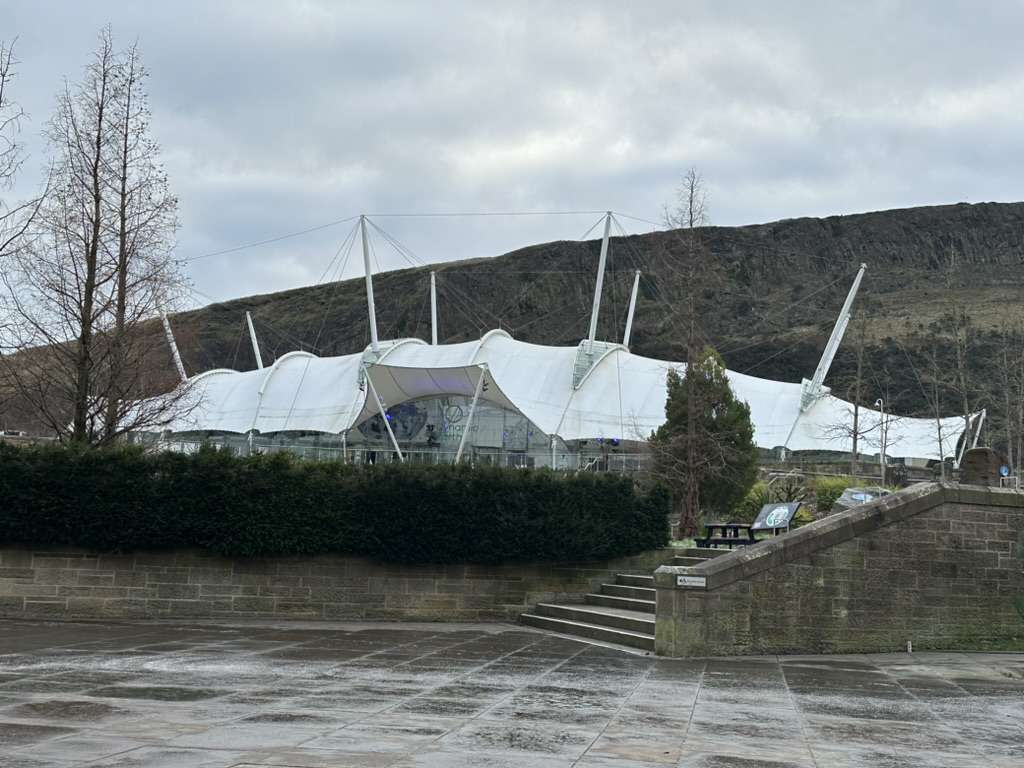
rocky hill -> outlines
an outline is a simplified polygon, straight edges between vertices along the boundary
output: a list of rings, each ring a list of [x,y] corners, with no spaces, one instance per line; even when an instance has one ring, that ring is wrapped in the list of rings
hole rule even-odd
[[[1011,333],[1012,353],[1021,354],[1024,344],[1024,203],[926,207],[822,218],[804,218],[740,227],[708,227],[697,231],[696,248],[679,230],[612,239],[598,337],[621,341],[634,270],[643,271],[631,347],[638,354],[672,360],[685,360],[688,295],[694,290],[699,334],[722,353],[730,369],[794,383],[812,374],[860,262],[868,265],[851,326],[826,383],[848,398],[858,338],[864,337],[864,403],[883,396],[891,409],[909,415],[930,415],[920,379],[926,369],[948,375],[955,361],[948,320],[955,300],[970,318],[971,408],[990,406],[989,424],[997,430],[1008,402],[1000,389],[1007,330]],[[537,244],[500,256],[390,272],[374,276],[380,338],[430,335],[428,293],[430,268],[437,271],[441,341],[471,340],[498,326],[524,341],[575,346],[587,333],[600,241]],[[369,341],[363,280],[355,279],[214,304],[171,317],[188,373],[221,367],[243,370],[256,367],[245,329],[245,310],[252,311],[266,364],[296,348],[331,356],[363,350]],[[0,428],[41,429],[17,398],[0,398]],[[146,378],[150,389],[169,388],[176,380],[169,354]],[[945,413],[962,412],[962,399],[953,386],[943,388]],[[154,351],[167,349],[158,322],[147,328]]]
[[[982,380],[992,362],[995,332],[1024,325],[1024,203],[937,206],[822,218],[804,218],[740,227],[709,227],[699,231],[699,248],[693,250],[679,231],[613,238],[598,337],[620,341],[634,269],[643,272],[631,347],[638,354],[675,360],[684,358],[686,292],[696,289],[700,330],[735,370],[794,382],[811,375],[859,263],[869,266],[855,309],[867,319],[869,396],[885,396],[897,407],[918,413],[923,407],[921,389],[906,362],[930,343],[947,362],[952,351],[935,342],[954,295],[967,306],[973,326],[972,363]],[[492,327],[502,327],[524,341],[573,345],[586,335],[599,247],[595,241],[536,244],[498,257],[435,265],[439,292],[441,340],[452,342],[475,338]],[[362,350],[368,342],[364,283],[358,279],[239,299],[184,313],[173,319],[189,372],[216,367],[252,368],[255,364],[247,340],[242,338],[245,310],[253,313],[267,360],[301,347],[329,356]],[[374,277],[380,337],[429,336],[428,267],[385,273]],[[850,375],[853,359],[849,333],[829,380],[837,385]]]

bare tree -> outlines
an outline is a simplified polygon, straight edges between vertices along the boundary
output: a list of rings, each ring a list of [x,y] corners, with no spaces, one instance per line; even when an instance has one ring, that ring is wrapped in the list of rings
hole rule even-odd
[[[675,229],[684,229],[685,263],[687,275],[687,330],[686,361],[688,369],[697,363],[696,292],[697,283],[696,279],[702,254],[696,229],[707,223],[706,206],[707,195],[702,176],[692,165],[686,172],[678,192],[675,219]],[[702,474],[701,461],[698,451],[700,439],[697,419],[690,417],[686,423],[686,459],[685,470],[687,478],[681,525],[686,532],[695,531],[700,512],[699,479]],[[696,414],[700,405],[696,401],[696,388],[690,386],[687,390],[687,409],[690,414]]]
[[[696,167],[691,166],[684,174],[676,193],[676,199],[671,205],[665,204],[663,217],[666,227],[670,229],[685,229],[690,230],[707,225],[709,217],[707,202],[707,191],[703,177]]]
[[[1015,468],[1020,464],[1021,412],[1024,408],[1020,395],[1024,380],[1021,375],[1024,370],[1024,346],[1020,343],[1024,336],[1020,329],[1005,328],[998,334],[996,354],[997,367],[994,376],[990,378],[987,396],[994,410],[991,414],[992,433],[1000,426],[1005,442],[1005,454],[1009,468]]]
[[[741,472],[731,480],[726,469],[735,464],[737,453],[727,437],[713,428],[701,415],[715,410],[717,401],[705,401],[706,391],[698,386],[685,386],[685,418],[680,430],[673,429],[671,435],[659,434],[652,444],[659,459],[655,463],[664,481],[681,493],[680,526],[688,536],[695,532],[702,512],[701,487],[713,480],[724,486],[731,483],[745,493],[754,477]],[[685,317],[682,327],[676,326],[678,334],[685,339],[687,371],[705,365],[712,345],[700,325],[699,299],[708,294],[720,283],[702,236],[702,228],[708,224],[708,197],[703,176],[692,166],[686,171],[676,192],[676,200],[664,206],[664,224],[672,231],[675,248],[660,252],[663,272],[680,278]],[[721,487],[713,492],[726,499],[734,489]]]
[[[888,465],[887,458],[891,448],[899,443],[904,436],[899,430],[902,423],[902,418],[887,412],[880,413],[873,427],[867,429],[863,438],[865,443],[878,448],[881,484],[885,486],[888,476]]]
[[[947,438],[943,432],[943,414],[946,393],[950,388],[952,382],[942,361],[935,343],[920,350],[925,358],[925,366],[923,370],[918,367],[905,347],[900,345],[906,360],[920,388],[921,394],[927,404],[930,415],[934,422],[937,454],[940,460],[940,479],[944,481],[946,477],[945,459],[946,455],[945,442]]]
[[[968,447],[967,442],[971,434],[972,420],[972,408],[979,404],[971,402],[978,393],[971,379],[968,360],[972,344],[973,329],[966,305],[959,295],[955,282],[958,266],[957,251],[951,246],[947,255],[945,278],[951,311],[949,331],[955,355],[955,372],[953,387],[964,423],[964,448]]]
[[[1021,349],[1014,362],[1011,382],[1013,394],[1013,400],[1012,413],[1007,413],[1007,418],[1015,423],[1016,429],[1016,437],[1015,448],[1017,464],[1015,474],[1018,478],[1024,470],[1024,349]]]
[[[166,309],[169,301],[183,287],[183,280],[171,256],[177,224],[177,200],[170,190],[167,177],[159,159],[159,146],[149,133],[150,113],[144,84],[147,74],[140,61],[137,44],[133,44],[122,57],[116,75],[117,98],[114,125],[116,133],[114,188],[111,197],[115,233],[108,258],[115,263],[116,285],[114,292],[113,327],[106,336],[109,343],[105,400],[107,409],[103,422],[103,439],[109,441],[131,424],[130,414],[138,415],[138,406],[131,396],[142,389],[142,377],[147,367],[140,364],[146,357],[142,339],[133,330],[140,322]]]
[[[883,426],[880,421],[872,422],[864,418],[863,410],[859,402],[851,401],[850,405],[845,408],[842,420],[824,425],[821,430],[820,438],[843,445],[851,444],[851,465],[850,470],[851,476],[856,477],[860,471],[860,464],[859,455],[867,444],[877,444],[879,438],[877,436]]]
[[[1006,328],[999,335],[996,357],[998,367],[990,382],[988,397],[992,407],[990,411],[990,434],[1002,433],[1005,444],[1005,453],[1008,466],[1018,478],[1024,470],[1024,328]]]
[[[850,405],[846,410],[847,414],[843,420],[825,426],[822,437],[828,440],[851,445],[851,476],[857,477],[859,469],[859,455],[864,439],[879,426],[865,423],[861,417],[861,408],[864,403],[866,389],[865,384],[865,369],[867,349],[868,317],[867,312],[860,312],[854,321],[853,349],[855,361],[854,373],[839,384],[840,390]]]
[[[18,64],[13,54],[14,40],[10,45],[0,39],[0,273],[5,268],[4,257],[23,231],[22,227],[16,225],[16,212],[4,195],[11,187],[23,156],[19,142],[20,124],[24,114],[21,108],[11,97],[11,87],[16,74],[14,67]],[[11,393],[0,386],[0,405],[11,399]],[[0,315],[0,334],[2,334],[4,318]]]
[[[0,265],[28,230],[38,209],[40,198],[14,203],[4,198],[4,194],[10,190],[25,158],[24,150],[19,140],[21,125],[26,115],[18,103],[13,100],[11,89],[17,74],[16,69],[18,62],[14,55],[14,40],[9,45],[0,39]]]
[[[109,28],[100,34],[99,46],[80,83],[63,87],[46,133],[52,158],[52,189],[40,211],[38,230],[29,247],[19,249],[4,276],[7,315],[13,320],[3,343],[4,378],[57,435],[78,443],[107,444],[124,433],[160,424],[183,402],[184,389],[164,397],[151,397],[168,359],[160,367],[138,333],[140,323],[157,314],[174,300],[183,282],[172,256],[177,206],[159,162],[159,149],[150,136],[144,72],[135,47],[116,53]]]
[[[16,74],[15,67],[18,63],[13,54],[14,41],[10,44],[0,40],[0,183],[5,187],[9,186],[22,162],[23,154],[18,138],[20,131],[20,123],[24,116],[23,109],[11,98],[11,87]]]

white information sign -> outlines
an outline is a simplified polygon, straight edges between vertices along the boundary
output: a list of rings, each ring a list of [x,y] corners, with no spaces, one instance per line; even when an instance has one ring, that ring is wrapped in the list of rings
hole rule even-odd
[[[706,587],[706,576],[697,576],[679,575],[677,578],[677,586],[684,587]]]

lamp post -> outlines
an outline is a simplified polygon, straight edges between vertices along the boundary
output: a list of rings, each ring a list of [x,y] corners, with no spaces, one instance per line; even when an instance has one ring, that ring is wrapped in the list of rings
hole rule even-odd
[[[875,401],[875,406],[879,408],[881,416],[880,417],[880,462],[881,484],[884,487],[886,478],[886,466],[885,462],[886,442],[885,403],[883,399],[880,398]]]

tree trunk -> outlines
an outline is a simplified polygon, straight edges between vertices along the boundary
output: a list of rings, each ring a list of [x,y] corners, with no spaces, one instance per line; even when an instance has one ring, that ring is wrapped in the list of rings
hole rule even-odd
[[[864,319],[860,323],[860,332],[858,336],[857,363],[854,390],[854,410],[852,444],[851,476],[856,477],[858,470],[859,432],[859,406],[862,395],[863,365],[865,342],[865,334]]]
[[[1010,373],[1011,362],[1008,349],[1004,345],[1003,378],[1003,384],[1002,388],[1004,393],[1007,464],[1011,469],[1015,466],[1014,461],[1014,436],[1012,410],[1012,397],[1011,388],[1013,383]],[[1007,347],[1011,341],[1007,339]]]
[[[852,444],[851,476],[855,478],[858,472],[859,428],[859,398],[854,400],[853,419]]]
[[[126,76],[121,132],[119,137],[120,151],[118,174],[119,187],[116,296],[114,326],[111,336],[110,362],[112,379],[109,386],[103,430],[103,442],[111,442],[117,434],[121,401],[129,393],[123,392],[120,380],[124,358],[127,294],[127,279],[129,255],[128,236],[128,188],[132,103],[135,78],[134,50],[129,60]]]
[[[90,179],[92,198],[92,216],[90,236],[85,249],[85,273],[81,309],[81,327],[78,339],[78,351],[76,363],[76,382],[73,406],[73,424],[71,438],[73,442],[86,443],[90,441],[92,428],[89,423],[92,368],[94,310],[103,201],[102,176],[102,162],[105,112],[109,79],[109,50],[104,49],[101,61],[100,78],[92,162],[90,166]]]
[[[699,481],[697,469],[696,431],[696,420],[697,406],[694,388],[691,381],[687,386],[687,471],[686,494],[681,525],[685,537],[696,535],[699,515]],[[687,367],[693,365],[695,360],[694,343],[694,329],[695,323],[693,298],[691,294],[689,310],[690,318],[687,346]]]
[[[961,307],[957,307],[956,314],[956,332],[955,343],[957,374],[957,383],[961,400],[962,413],[965,426],[964,439],[964,452],[970,448],[970,441],[971,425],[966,356],[968,343],[966,320]]]
[[[1022,351],[1019,361],[1017,380],[1017,462],[1017,466],[1015,474],[1019,477],[1021,472],[1024,467],[1024,351]]]

